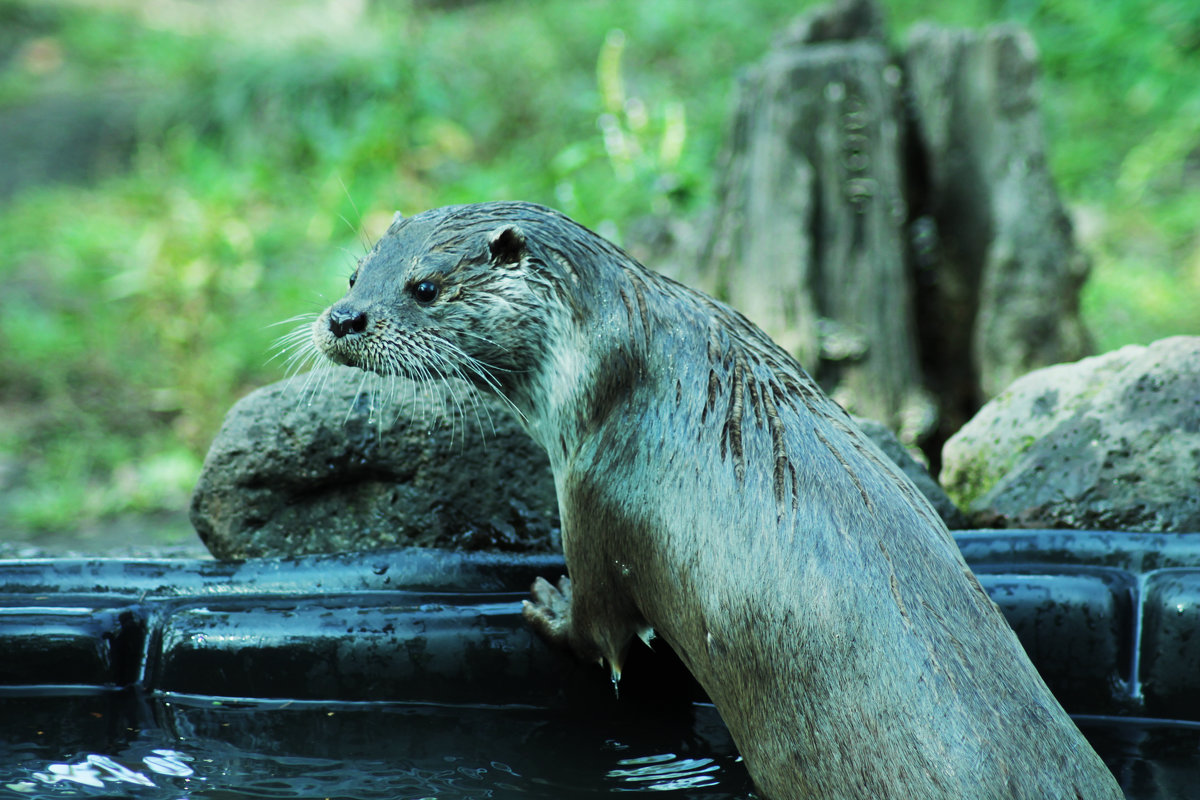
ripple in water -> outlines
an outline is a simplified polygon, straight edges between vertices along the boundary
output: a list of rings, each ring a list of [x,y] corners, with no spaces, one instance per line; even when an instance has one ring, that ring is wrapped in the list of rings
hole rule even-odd
[[[681,758],[672,753],[617,761],[619,768],[610,770],[606,777],[625,783],[635,784],[637,788],[617,787],[615,791],[639,791],[643,790],[670,791],[718,786],[717,774],[721,768],[712,758]]]
[[[122,765],[109,756],[98,754],[88,754],[84,759],[75,763],[49,763],[44,771],[34,771],[31,776],[33,780],[21,780],[4,784],[4,788],[25,795],[31,795],[38,792],[42,786],[52,787],[58,784],[70,784],[105,789],[107,784],[122,783],[145,787],[157,787],[156,783],[143,773]],[[152,773],[175,778],[192,776],[194,772],[187,762],[192,760],[190,756],[175,750],[157,749],[142,759],[143,766]]]

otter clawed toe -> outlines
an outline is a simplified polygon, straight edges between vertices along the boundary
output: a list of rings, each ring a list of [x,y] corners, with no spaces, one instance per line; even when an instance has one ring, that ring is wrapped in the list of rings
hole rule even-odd
[[[563,576],[557,587],[545,579],[538,576],[531,588],[533,600],[525,600],[522,604],[522,615],[540,636],[555,645],[569,647],[570,611],[571,586],[569,578]]]

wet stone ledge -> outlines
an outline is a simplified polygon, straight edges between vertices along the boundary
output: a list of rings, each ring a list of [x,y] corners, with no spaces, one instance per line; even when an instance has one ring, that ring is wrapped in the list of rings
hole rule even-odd
[[[1135,614],[1136,579],[1132,574],[1116,569],[1080,567],[1077,572],[1060,566],[1056,572],[1018,574],[979,572],[980,583],[1003,612],[1058,701],[1074,713],[1109,714],[1129,706],[1132,693],[1132,649]]]
[[[557,557],[466,554],[424,549],[226,563],[201,560],[48,559],[0,562],[0,690],[3,694],[132,688],[162,695],[306,700],[500,704],[564,707],[576,692],[610,691],[595,669],[548,649],[522,625],[519,609],[534,575],[557,576],[564,568]],[[1200,721],[1200,535],[1046,531],[968,531],[955,536],[986,591],[1001,608],[1050,687],[1072,713]],[[625,673],[631,691],[661,692],[667,686],[684,701],[703,698],[676,660],[658,644],[653,652],[639,647]]]
[[[1200,569],[1163,569],[1147,576],[1143,592],[1140,677],[1142,695],[1147,713],[1153,716],[1200,720]]]

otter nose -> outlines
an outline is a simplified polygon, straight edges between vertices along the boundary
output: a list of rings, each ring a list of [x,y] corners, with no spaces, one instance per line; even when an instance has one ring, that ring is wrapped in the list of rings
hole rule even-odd
[[[335,337],[340,338],[352,333],[360,333],[365,330],[367,322],[367,316],[365,312],[354,309],[342,307],[334,307],[329,314],[329,327],[331,332]]]

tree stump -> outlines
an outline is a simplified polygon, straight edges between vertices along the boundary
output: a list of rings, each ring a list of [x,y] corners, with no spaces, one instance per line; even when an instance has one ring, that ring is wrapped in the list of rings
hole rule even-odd
[[[893,55],[886,43],[881,11],[871,0],[852,0],[814,10],[800,18],[739,84],[731,132],[722,161],[717,210],[700,261],[704,285],[750,317],[804,364],[833,396],[855,414],[883,421],[909,445],[925,441],[935,466],[941,442],[991,396],[1027,370],[1085,355],[1087,346],[1076,303],[1087,263],[1072,244],[1070,227],[1047,170],[1036,100],[1036,54],[1027,33],[1008,25],[977,33],[922,26],[915,30],[905,54]]]
[[[930,313],[955,317],[957,324],[948,331],[930,330],[924,338],[936,363],[970,365],[976,384],[963,412],[969,415],[1023,374],[1050,364],[1077,360],[1091,350],[1078,311],[1079,293],[1088,271],[1088,261],[1074,245],[1071,224],[1060,201],[1048,169],[1040,117],[1036,47],[1028,33],[1016,25],[1000,25],[978,33],[919,24],[911,31],[904,59],[912,113],[912,130],[921,154],[913,178],[918,187],[912,209],[919,226],[936,237],[936,245],[922,266],[931,272],[923,277]],[[958,396],[965,392],[944,379],[939,383]]]

